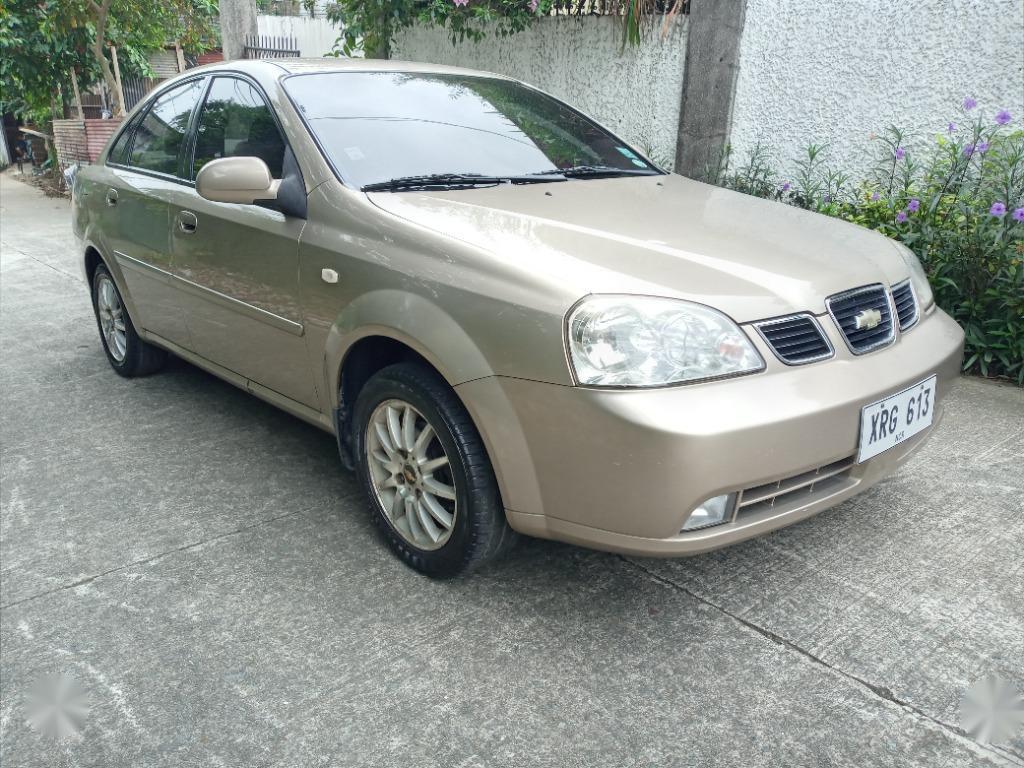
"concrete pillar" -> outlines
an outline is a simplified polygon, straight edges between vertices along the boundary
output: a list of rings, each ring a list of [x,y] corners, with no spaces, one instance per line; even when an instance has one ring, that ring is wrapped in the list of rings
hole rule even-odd
[[[257,34],[257,25],[255,0],[219,0],[219,10],[223,53],[225,60],[231,60],[244,58],[245,37]]]
[[[727,142],[738,71],[740,42],[743,30],[747,0],[691,0],[686,59],[676,153],[675,172],[697,178],[703,177],[707,168],[715,165],[723,146]]]

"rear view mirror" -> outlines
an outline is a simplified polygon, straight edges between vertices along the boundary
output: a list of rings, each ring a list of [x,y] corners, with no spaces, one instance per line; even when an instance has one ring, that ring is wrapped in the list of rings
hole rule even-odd
[[[280,181],[274,180],[266,163],[259,158],[251,156],[238,156],[212,160],[202,167],[196,177],[196,189],[199,195],[211,201],[229,203],[252,204],[258,201],[276,199]]]

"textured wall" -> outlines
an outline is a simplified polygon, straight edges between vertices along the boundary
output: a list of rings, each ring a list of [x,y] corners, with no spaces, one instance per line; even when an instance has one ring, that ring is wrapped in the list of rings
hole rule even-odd
[[[999,109],[1008,109],[1019,127],[1024,117],[1024,0],[853,0],[818,2],[803,0],[748,0],[733,113],[731,140],[735,151],[742,155],[760,138],[786,173],[792,173],[793,161],[810,142],[831,143],[830,161],[858,177],[869,169],[870,135],[894,123],[917,132],[912,148],[933,139],[956,115],[964,96],[975,96],[990,120]]]
[[[463,66],[507,75],[524,81],[555,95],[595,118],[641,149],[651,152],[655,161],[671,163],[674,156],[685,56],[686,18],[677,21],[663,39],[659,28],[649,29],[645,43],[620,55],[621,23],[608,17],[589,17],[581,19],[555,18],[541,20],[525,32],[505,38],[488,37],[479,43],[466,42],[453,47],[445,30],[415,28],[403,34],[396,47],[393,58]]]

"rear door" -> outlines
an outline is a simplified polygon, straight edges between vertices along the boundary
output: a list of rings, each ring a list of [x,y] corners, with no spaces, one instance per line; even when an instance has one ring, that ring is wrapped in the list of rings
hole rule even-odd
[[[181,170],[185,140],[191,119],[204,89],[205,78],[197,78],[175,87],[160,95],[122,135],[111,150],[92,204],[99,215],[107,247],[120,267],[135,308],[137,324],[148,331],[182,346],[189,347],[188,332],[171,282],[172,258],[169,202],[183,182]]]
[[[256,84],[241,76],[219,75],[213,78],[196,120],[194,149],[187,165],[191,186],[177,187],[171,194],[171,243],[173,270],[196,353],[292,400],[320,410],[306,351],[298,281],[298,240],[305,222],[268,207],[213,202],[200,197],[194,188],[195,174],[212,159],[234,156],[257,156],[266,162],[274,178],[281,179],[286,143],[276,118]]]

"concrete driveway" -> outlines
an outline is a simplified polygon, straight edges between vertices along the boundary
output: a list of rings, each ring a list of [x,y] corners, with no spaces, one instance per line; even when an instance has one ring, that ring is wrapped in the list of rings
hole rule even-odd
[[[993,672],[1024,685],[1024,390],[968,379],[960,381],[934,439],[896,476],[847,504],[766,538],[697,558],[661,561],[627,558],[530,540],[499,566],[457,582],[431,582],[399,564],[376,538],[353,477],[339,467],[332,438],[177,360],[157,376],[128,382],[114,375],[103,356],[68,225],[68,202],[48,199],[6,174],[0,180],[2,255],[0,278],[2,540],[0,544],[0,762],[5,766],[597,766],[1024,766],[1024,733],[998,746],[977,744],[959,726],[959,700],[969,684]],[[70,674],[86,687],[92,706],[79,736],[50,741],[28,728],[25,700],[35,681],[49,672]]]

